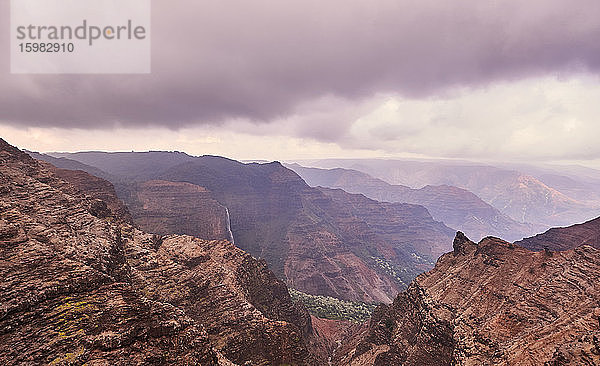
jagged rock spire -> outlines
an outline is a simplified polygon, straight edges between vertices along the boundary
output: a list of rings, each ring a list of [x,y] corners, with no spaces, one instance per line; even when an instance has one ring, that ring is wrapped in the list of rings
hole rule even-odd
[[[458,231],[454,239],[453,244],[453,252],[455,255],[462,254],[466,254],[466,245],[470,243],[471,243],[475,244],[463,233],[464,232]]]

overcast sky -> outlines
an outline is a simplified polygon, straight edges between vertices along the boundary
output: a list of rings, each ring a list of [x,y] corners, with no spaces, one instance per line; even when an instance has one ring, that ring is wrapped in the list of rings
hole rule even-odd
[[[42,151],[115,150],[180,150],[195,154],[218,154],[240,159],[284,159],[324,157],[447,157],[480,160],[573,161],[600,166],[600,0],[515,0],[487,1],[319,0],[289,1],[157,0],[152,3],[152,75],[9,75],[9,0],[0,0],[0,50],[0,106],[0,136],[20,147]]]

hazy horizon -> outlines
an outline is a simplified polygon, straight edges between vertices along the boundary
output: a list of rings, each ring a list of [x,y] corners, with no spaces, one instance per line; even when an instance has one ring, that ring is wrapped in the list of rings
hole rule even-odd
[[[501,167],[504,165],[516,166],[521,165],[528,166],[554,168],[558,169],[565,166],[578,167],[600,171],[600,161],[591,163],[588,161],[528,161],[494,160],[423,156],[410,156],[410,154],[404,154],[404,156],[329,156],[302,157],[253,157],[235,156],[219,153],[203,152],[193,153],[179,149],[144,149],[136,150],[118,149],[110,150],[94,149],[76,150],[44,151],[32,149],[17,145],[20,148],[30,151],[44,154],[53,155],[93,152],[121,153],[168,152],[178,152],[185,153],[192,156],[199,156],[210,155],[219,156],[243,162],[268,162],[279,161],[283,163],[297,163],[303,165],[314,161],[337,160],[386,160],[434,162],[446,162],[454,164],[476,164],[489,165]]]

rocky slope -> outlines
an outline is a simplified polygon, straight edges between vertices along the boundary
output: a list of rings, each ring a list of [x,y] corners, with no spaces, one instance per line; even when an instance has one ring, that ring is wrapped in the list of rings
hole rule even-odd
[[[63,155],[87,164],[94,164],[111,175],[119,178],[114,181],[118,193],[131,209],[135,221],[151,232],[161,226],[161,233],[198,234],[202,227],[194,227],[193,222],[214,220],[214,209],[204,210],[205,202],[213,200],[229,210],[230,226],[235,244],[256,257],[264,258],[271,269],[291,287],[310,294],[331,296],[347,300],[369,302],[388,302],[418,274],[432,267],[437,256],[449,250],[453,230],[434,220],[423,206],[403,204],[383,204],[363,197],[364,210],[356,210],[358,197],[340,191],[334,195],[308,186],[297,174],[278,163],[258,164],[243,164],[229,159],[211,156],[193,157],[180,153],[157,152],[139,153],[91,153]],[[179,190],[176,196],[173,187],[165,183],[160,186],[147,180],[175,182]],[[183,193],[182,186],[199,191],[193,197]],[[167,219],[159,223],[157,215]],[[206,230],[202,234],[210,235]]]
[[[164,237],[144,233],[121,220],[115,220],[105,202],[86,195],[30,157],[0,140],[0,360],[9,365],[59,364],[70,365],[192,364],[215,365],[250,364],[254,365],[287,364],[322,365],[327,356],[310,354],[308,344],[320,344],[313,334],[310,317],[304,308],[292,302],[284,284],[276,278],[263,261],[258,261],[226,241],[205,241],[188,236],[172,235]]]
[[[532,252],[496,238],[485,238],[476,245],[459,232],[454,241],[454,251],[441,257],[433,270],[418,277],[405,292],[399,295],[391,305],[379,307],[375,312],[368,328],[360,335],[346,341],[344,347],[337,352],[336,361],[341,365],[593,365],[600,364],[600,250],[585,245],[565,252]]]
[[[355,169],[392,184],[399,184],[418,189],[427,185],[450,185],[468,190],[516,221],[530,223],[547,227],[564,226],[583,222],[600,215],[600,203],[596,199],[588,200],[575,198],[550,185],[557,181],[556,176],[545,184],[537,177],[519,170],[465,162],[439,161],[412,161],[367,159],[365,160],[334,160],[314,161],[311,166],[326,167],[338,167]],[[585,188],[588,184],[580,187],[577,197],[596,197],[600,187],[590,190]]]
[[[482,200],[474,194],[466,190],[452,186],[445,185],[435,186],[428,185],[419,189],[414,189],[401,185],[393,185],[364,173],[355,170],[338,168],[334,169],[324,169],[303,167],[297,164],[285,165],[296,172],[311,186],[320,186],[332,188],[340,188],[350,193],[360,193],[374,200],[386,202],[402,202],[423,205],[436,220],[444,222],[448,226],[464,232],[470,237],[478,240],[491,235],[505,238],[510,241],[521,239],[541,231],[541,227],[517,222]]]
[[[43,167],[55,174],[59,178],[67,182],[81,194],[85,194],[96,199],[103,201],[106,205],[114,219],[124,223],[133,224],[133,220],[127,208],[121,199],[117,197],[114,187],[110,182],[81,170],[60,169],[49,163],[42,163]],[[71,186],[65,186],[62,190],[69,190]],[[70,193],[76,193],[75,191]]]
[[[284,266],[286,277],[290,286],[312,294],[330,296],[353,301],[378,302],[391,302],[395,294],[406,286],[418,274],[432,267],[434,258],[447,250],[442,243],[452,234],[452,230],[433,220],[424,207],[404,204],[383,204],[360,195],[351,195],[340,190],[311,190],[302,196],[302,211],[287,230],[286,236],[289,247]]]
[[[600,249],[600,217],[584,223],[562,228],[553,228],[544,233],[524,239],[515,243],[531,250],[540,251],[546,248],[553,251],[560,251],[572,249],[584,245],[588,245]]]
[[[233,242],[227,209],[212,198],[212,194],[206,188],[185,182],[172,182],[161,180],[153,180],[140,183],[135,183],[128,189],[122,188],[121,192],[137,225],[144,231],[161,235],[176,234],[186,234],[207,239],[226,239]]]
[[[322,343],[325,344],[327,354],[331,356],[328,357],[329,364],[333,364],[333,356],[337,351],[341,349],[345,340],[355,337],[355,335],[363,331],[366,326],[363,324],[359,324],[348,322],[349,321],[324,319],[311,316],[313,326],[316,334],[324,340]]]
[[[337,226],[356,236],[365,236],[373,232],[387,243],[396,243],[397,251],[405,251],[409,257],[418,254],[435,260],[451,248],[444,241],[453,236],[455,232],[444,225],[440,222],[433,220],[427,209],[423,206],[404,203],[395,203],[381,202],[370,199],[361,194],[350,194],[340,189],[321,188],[317,189],[332,201],[319,200],[314,204],[318,204],[320,209],[326,213],[333,212],[330,219],[335,220]],[[346,220],[348,215],[363,224],[359,226]],[[370,242],[376,242],[374,237]]]

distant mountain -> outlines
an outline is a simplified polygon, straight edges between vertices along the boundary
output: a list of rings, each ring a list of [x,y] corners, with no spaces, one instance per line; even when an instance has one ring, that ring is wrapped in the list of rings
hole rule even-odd
[[[600,249],[600,217],[584,223],[561,228],[553,228],[544,233],[524,239],[515,243],[529,249],[538,251],[546,249],[557,251],[562,251],[576,248],[582,245],[588,245]]]
[[[186,162],[194,161],[194,157],[180,152],[168,152],[153,151],[141,153],[115,152],[90,152],[68,153],[51,153],[46,155],[59,158],[65,158],[71,161],[76,161],[111,174],[110,180],[114,180],[119,178],[123,178],[127,181],[136,181],[140,182],[153,179],[157,173],[176,165]],[[65,169],[71,169],[53,161],[47,161]]]
[[[424,205],[434,218],[479,240],[487,236],[503,237],[511,241],[517,240],[543,230],[543,228],[517,222],[488,204],[472,193],[466,190],[446,185],[438,186],[426,186],[420,189],[412,189],[406,186],[390,184],[380,179],[374,178],[365,173],[350,169],[337,168],[333,169],[324,169],[303,167],[297,164],[285,165],[300,175],[309,185],[336,188],[340,188],[351,193],[361,193],[372,199],[388,202],[401,202]]]
[[[86,164],[93,164],[115,177],[114,183],[118,194],[127,203],[135,222],[150,232],[191,234],[209,237],[214,234],[213,228],[223,228],[223,210],[208,202],[214,201],[229,212],[231,233],[236,245],[259,258],[264,258],[275,273],[292,287],[309,294],[331,296],[347,300],[369,302],[388,302],[418,274],[432,267],[437,257],[450,249],[449,244],[454,231],[432,218],[424,207],[410,204],[387,204],[343,192],[332,192],[309,187],[297,174],[278,163],[258,164],[243,164],[233,160],[212,156],[193,157],[182,153],[157,152],[141,153],[92,153],[63,154],[68,159],[79,159]],[[173,185],[155,181],[178,183]]]
[[[88,165],[75,160],[62,157],[57,157],[46,154],[42,154],[35,152],[24,150],[26,153],[35,159],[45,161],[51,164],[55,167],[68,170],[76,171],[78,170],[86,172],[94,176],[107,180],[116,178],[109,175],[109,174],[93,166]]]
[[[312,166],[326,168],[348,168],[361,171],[392,184],[403,185],[413,188],[419,188],[429,185],[447,185],[459,187],[470,191],[514,220],[523,223],[527,222],[548,227],[569,225],[584,222],[600,214],[600,202],[594,199],[596,190],[589,188],[590,182],[579,186],[566,183],[564,178],[574,179],[572,175],[563,178],[562,189],[566,186],[573,186],[572,191],[579,190],[577,197],[588,198],[589,200],[576,199],[554,187],[544,183],[540,179],[517,170],[472,163],[444,161],[416,161],[369,159],[356,160],[348,159],[332,159],[306,162]],[[559,180],[553,173],[552,178],[545,176],[546,181],[553,184]]]
[[[80,365],[87,364],[144,365],[168,364],[179,365],[245,365],[290,364],[323,365],[327,363],[326,355],[317,353],[319,341],[307,310],[292,301],[284,283],[278,280],[263,261],[258,261],[226,241],[208,241],[182,235],[158,236],[137,230],[122,219],[111,216],[105,202],[89,195],[58,176],[39,162],[0,139],[0,330],[0,361],[7,365]]]
[[[600,363],[600,342],[598,338],[600,285],[600,251],[588,245],[564,252],[532,252],[496,238],[487,238],[478,243],[472,242],[459,232],[454,241],[454,250],[439,259],[434,269],[420,276],[389,305],[382,305],[376,309],[367,328],[346,338],[334,356],[334,365],[366,366],[371,365],[403,365],[408,366],[437,365],[441,366],[460,365],[596,365]]]
[[[583,202],[600,203],[600,171],[594,169],[578,166],[567,166],[543,165],[539,167],[523,164],[507,164],[500,167],[519,171],[523,173],[534,177],[543,183],[575,199]]]

